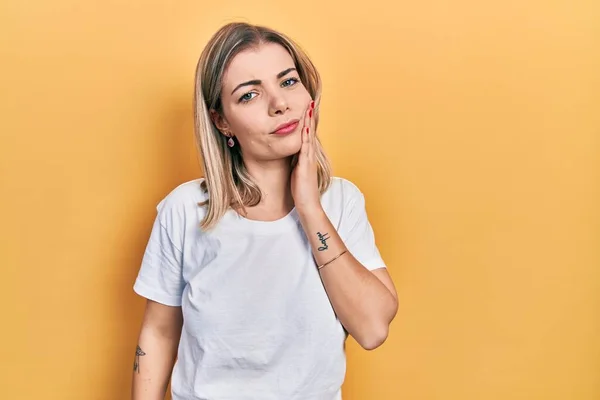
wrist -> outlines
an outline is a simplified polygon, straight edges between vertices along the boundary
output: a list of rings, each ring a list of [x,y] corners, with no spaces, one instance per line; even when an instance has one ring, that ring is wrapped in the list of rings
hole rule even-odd
[[[307,205],[301,205],[303,206],[297,205],[296,207],[299,217],[303,219],[308,217],[317,215],[324,214],[324,211],[321,204],[319,203],[315,203],[317,204]]]

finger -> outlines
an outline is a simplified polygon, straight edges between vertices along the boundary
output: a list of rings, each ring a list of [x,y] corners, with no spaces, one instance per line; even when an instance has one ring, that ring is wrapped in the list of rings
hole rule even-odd
[[[307,126],[308,126],[307,137],[307,158],[309,162],[313,162],[315,158],[314,155],[315,147],[314,143],[315,139],[315,123],[314,112],[315,104],[313,100],[309,105],[308,114],[309,120]]]
[[[311,142],[309,141],[306,146],[306,151],[307,153],[306,158],[309,163],[310,164],[312,164],[314,162],[315,158],[315,148]]]
[[[307,151],[310,144],[309,137],[309,129],[310,128],[306,127],[303,132],[302,135],[303,138],[302,143],[302,150]]]
[[[310,102],[306,110],[305,115],[305,127],[309,128],[309,130],[310,130],[312,107],[312,102]]]
[[[311,102],[311,109],[309,112],[310,122],[309,127],[310,125],[310,132],[309,130],[310,136],[310,141],[313,146],[315,145],[316,137],[316,128],[315,107],[315,101]]]
[[[308,157],[309,137],[308,130],[309,132],[308,122],[303,128],[301,132],[301,141],[300,156],[298,162],[302,162]]]
[[[311,101],[308,105],[307,109],[305,110],[304,121],[304,127],[302,133],[303,137],[303,141],[306,140],[310,140],[311,122],[312,118],[311,117],[313,110],[312,111],[312,106],[313,102]],[[305,139],[304,136],[308,136]]]
[[[304,117],[303,115],[302,122],[302,133],[304,133],[305,132],[307,127],[309,127],[310,121],[309,114],[310,106],[310,102],[309,104],[305,110]]]

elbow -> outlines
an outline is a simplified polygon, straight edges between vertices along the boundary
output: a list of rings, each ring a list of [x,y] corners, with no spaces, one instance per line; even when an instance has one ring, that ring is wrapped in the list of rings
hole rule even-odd
[[[374,332],[368,336],[364,338],[359,343],[363,349],[371,351],[381,346],[386,340],[388,336],[389,331],[389,327],[385,325],[385,327]]]
[[[398,310],[398,303],[396,299],[394,302],[390,304],[390,307],[384,318],[383,316],[382,321],[372,324],[372,326],[376,326],[378,328],[373,328],[369,334],[365,335],[359,343],[365,350],[373,350],[379,347],[387,340],[389,333],[389,326],[391,322],[394,318]]]

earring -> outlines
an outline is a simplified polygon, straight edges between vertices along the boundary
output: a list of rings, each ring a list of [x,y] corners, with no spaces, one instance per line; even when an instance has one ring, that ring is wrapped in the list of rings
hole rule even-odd
[[[228,141],[227,142],[227,143],[230,148],[234,147],[235,143],[232,137],[229,137]]]

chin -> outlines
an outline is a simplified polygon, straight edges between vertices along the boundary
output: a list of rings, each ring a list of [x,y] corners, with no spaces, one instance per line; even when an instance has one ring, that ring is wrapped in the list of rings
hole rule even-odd
[[[300,147],[302,146],[294,145],[293,146],[289,146],[285,148],[278,149],[278,153],[280,154],[281,158],[286,158],[294,155],[300,152]]]
[[[277,143],[273,143],[271,148],[281,157],[286,157],[291,156],[299,152],[302,144],[298,133],[295,132],[285,137],[278,139]]]

